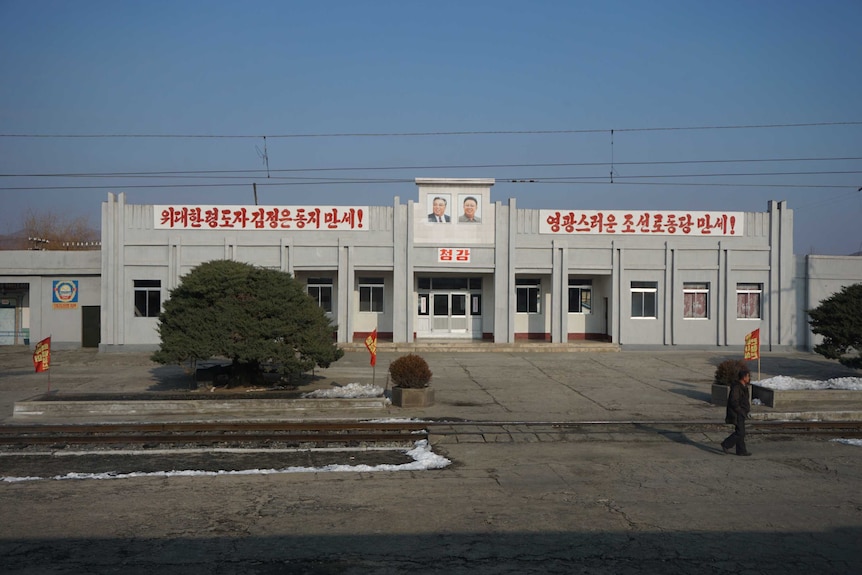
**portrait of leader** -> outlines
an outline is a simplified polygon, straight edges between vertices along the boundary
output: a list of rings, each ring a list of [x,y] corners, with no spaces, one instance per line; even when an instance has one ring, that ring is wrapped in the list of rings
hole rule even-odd
[[[444,195],[437,195],[431,201],[431,213],[428,214],[428,221],[436,223],[447,223],[451,222],[451,217],[447,214],[448,204],[449,203],[448,196]]]
[[[463,213],[458,219],[458,223],[481,223],[481,220],[479,216],[479,211],[480,203],[476,196],[469,195],[467,196],[462,196],[462,201]]]

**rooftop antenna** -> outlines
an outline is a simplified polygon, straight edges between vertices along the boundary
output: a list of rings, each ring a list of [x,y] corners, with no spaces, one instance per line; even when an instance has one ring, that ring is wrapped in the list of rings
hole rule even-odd
[[[267,145],[266,140],[266,136],[263,136],[263,151],[261,151],[259,147],[255,146],[256,151],[259,157],[262,158],[264,164],[266,168],[267,174],[267,178],[270,178],[269,164],[268,159]]]

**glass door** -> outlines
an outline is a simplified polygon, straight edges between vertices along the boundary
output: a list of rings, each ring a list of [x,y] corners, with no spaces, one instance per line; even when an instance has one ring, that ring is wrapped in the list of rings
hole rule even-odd
[[[448,292],[444,293],[438,292],[433,294],[433,304],[432,311],[433,315],[432,328],[433,332],[466,333],[468,325],[467,319],[468,315],[467,308],[468,294],[464,292]]]

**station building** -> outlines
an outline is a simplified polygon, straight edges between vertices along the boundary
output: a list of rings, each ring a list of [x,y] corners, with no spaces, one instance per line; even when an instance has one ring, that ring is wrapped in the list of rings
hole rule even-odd
[[[793,213],[785,201],[769,201],[765,212],[650,210],[519,209],[514,198],[505,203],[492,199],[494,179],[417,178],[416,199],[387,206],[302,204],[281,206],[180,204],[152,205],[128,204],[124,194],[110,194],[102,205],[101,250],[0,252],[0,345],[31,344],[51,334],[54,347],[97,347],[103,351],[148,351],[158,348],[157,316],[170,292],[193,267],[210,260],[229,259],[287,272],[299,280],[331,318],[338,343],[360,342],[375,329],[381,341],[413,342],[438,338],[510,343],[526,340],[559,344],[582,340],[600,340],[620,345],[700,348],[741,347],[747,334],[759,328],[763,350],[811,349],[816,341],[808,328],[806,311],[846,285],[862,281],[862,257],[793,255]]]

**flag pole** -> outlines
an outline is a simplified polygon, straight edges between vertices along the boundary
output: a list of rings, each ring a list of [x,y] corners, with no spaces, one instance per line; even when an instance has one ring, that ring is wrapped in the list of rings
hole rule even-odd
[[[377,330],[376,328],[365,338],[365,345],[370,354],[370,364],[372,367],[372,385],[376,385],[376,365],[377,343]]]
[[[50,359],[51,347],[50,343],[52,340],[52,332],[47,340],[49,341],[48,348],[48,354],[49,359],[48,368],[48,386],[47,393],[50,394],[51,392],[51,374],[50,363],[51,363]]]

